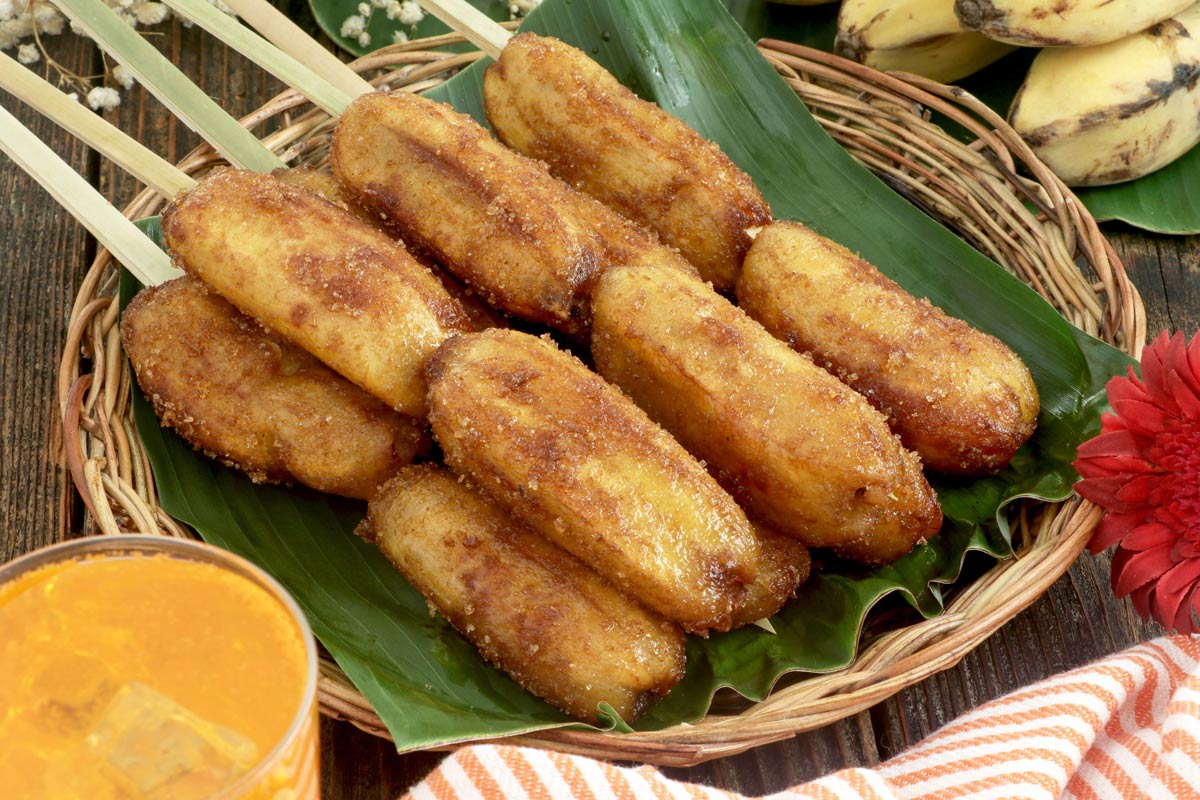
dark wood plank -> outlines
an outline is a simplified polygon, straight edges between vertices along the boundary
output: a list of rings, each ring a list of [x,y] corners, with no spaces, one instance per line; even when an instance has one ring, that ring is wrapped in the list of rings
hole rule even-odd
[[[60,210],[48,194],[9,161],[0,156],[0,213],[6,221],[0,227],[0,249],[5,259],[4,291],[0,293],[0,327],[6,339],[0,355],[0,475],[0,560],[6,560],[55,541],[60,531],[70,527],[69,512],[59,505],[66,477],[57,465],[61,431],[57,421],[56,374],[74,294],[93,252],[93,244],[81,225]],[[80,173],[90,177],[96,162],[91,152],[4,93],[1,103]],[[45,41],[52,57],[72,72],[87,74],[96,66],[94,46],[75,37],[47,37]]]

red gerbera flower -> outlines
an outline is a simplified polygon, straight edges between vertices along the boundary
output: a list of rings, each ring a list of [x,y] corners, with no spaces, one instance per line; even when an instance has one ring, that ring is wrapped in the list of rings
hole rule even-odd
[[[1075,487],[1077,493],[1107,510],[1088,545],[1094,554],[1116,543],[1112,566],[1112,586],[1117,597],[1131,595],[1134,606],[1144,618],[1151,616],[1165,626],[1186,633],[1200,632],[1200,391],[1200,332],[1188,344],[1181,332],[1170,338],[1165,331],[1143,352],[1141,380],[1130,367],[1127,377],[1113,377],[1105,387],[1114,413],[1102,415],[1102,433],[1079,447],[1075,467],[1083,478]]]

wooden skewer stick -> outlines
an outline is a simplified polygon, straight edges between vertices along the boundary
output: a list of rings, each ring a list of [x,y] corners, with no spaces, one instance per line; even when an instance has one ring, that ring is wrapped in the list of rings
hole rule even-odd
[[[374,91],[374,87],[314,39],[274,6],[265,0],[226,0],[226,5],[267,40],[321,77],[332,86],[352,98]]]
[[[58,203],[84,225],[94,237],[145,285],[162,283],[180,276],[182,272],[172,266],[168,255],[157,247],[146,235],[108,203],[95,189],[4,108],[0,106],[0,128],[5,132],[0,138],[0,149],[48,191]]]
[[[244,55],[265,70],[277,76],[332,116],[338,116],[355,97],[364,92],[356,86],[353,94],[334,86],[307,66],[268,42],[232,17],[222,12],[205,0],[165,0],[166,5]],[[374,90],[368,83],[365,91]]]
[[[142,145],[5,54],[0,53],[0,86],[93,148],[164,197],[170,199],[180,192],[194,187],[196,181]]]
[[[493,59],[498,58],[512,34],[490,18],[464,0],[418,0],[420,5],[452,29],[459,33]]]
[[[119,18],[102,0],[57,0],[57,4],[71,20],[83,28],[92,38],[136,76],[168,109],[191,129],[205,138],[231,163],[250,170],[265,172],[284,166],[283,162],[186,77],[156,49]]]

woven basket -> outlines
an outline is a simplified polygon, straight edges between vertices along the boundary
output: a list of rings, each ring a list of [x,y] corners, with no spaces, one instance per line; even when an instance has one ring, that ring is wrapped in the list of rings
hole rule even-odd
[[[1095,222],[1067,188],[1042,165],[1003,120],[963,91],[915,77],[886,75],[822,52],[767,40],[759,47],[834,138],[881,178],[1036,289],[1070,322],[1136,356],[1145,338],[1145,317],[1140,298]],[[952,665],[1041,595],[1075,560],[1100,517],[1097,509],[1076,497],[1058,505],[1027,501],[1009,506],[1018,553],[954,593],[942,616],[893,630],[875,631],[850,667],[835,673],[788,681],[763,702],[721,707],[697,723],[652,732],[619,734],[555,730],[519,737],[522,743],[608,758],[684,766],[735,753],[842,720]],[[88,271],[74,306],[58,378],[65,435],[64,459],[90,512],[89,528],[103,534],[131,531],[191,537],[192,533],[158,507],[152,475],[129,414],[130,375],[121,352],[117,326],[116,273],[108,253],[101,251]],[[461,39],[451,35],[379,50],[353,65],[377,84],[420,92],[432,87],[479,57],[478,53],[450,55],[432,49]],[[278,123],[264,142],[290,163],[324,163],[333,121],[289,90],[242,120],[248,128]],[[321,711],[384,738],[388,734],[377,716],[331,660],[321,663]],[[210,148],[201,146],[178,166],[196,176],[222,161]],[[124,212],[134,219],[157,213],[165,199],[147,189]],[[956,122],[976,137],[970,145],[950,136],[930,121],[932,111]]]

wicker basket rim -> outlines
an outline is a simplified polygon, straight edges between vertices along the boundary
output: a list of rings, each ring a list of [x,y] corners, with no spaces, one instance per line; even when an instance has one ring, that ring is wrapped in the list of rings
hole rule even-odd
[[[823,52],[785,43],[764,40],[759,48],[840,142],[861,161],[937,216],[939,199],[963,211],[958,231],[987,244],[1013,240],[1013,256],[1003,249],[983,249],[1060,307],[1072,322],[1137,356],[1145,337],[1145,311],[1116,254],[1086,210],[999,117],[963,91],[913,76],[887,75]],[[694,724],[629,735],[558,728],[513,738],[515,742],[593,756],[682,767],[733,754],[833,722],[874,705],[903,688],[950,667],[1042,594],[1075,560],[1100,516],[1096,508],[1076,497],[1060,504],[1040,504],[1035,519],[1024,519],[1027,542],[1017,558],[1001,562],[955,598],[942,616],[882,635],[862,650],[848,668],[792,684],[733,717],[711,714]],[[117,334],[114,271],[108,253],[99,251],[80,287],[71,314],[58,381],[64,436],[62,457],[99,533],[130,529],[183,537],[190,533],[157,505],[152,473],[128,417],[128,380]],[[446,73],[475,61],[480,53],[449,55],[430,48],[460,39],[452,35],[385,48],[353,63],[358,71],[380,72],[373,81],[418,92],[442,82]],[[287,89],[241,120],[249,130],[279,116],[284,124],[262,140],[290,161],[315,157],[329,128],[328,118]],[[389,737],[382,723],[334,663],[322,663],[321,704],[323,713],[348,721],[377,736]],[[952,142],[922,115],[930,108],[956,120],[979,138],[976,146]],[[203,172],[221,161],[208,146],[200,146],[178,164],[188,174]],[[124,211],[131,220],[152,214],[165,201],[147,188]],[[947,183],[948,162],[970,175],[966,189]],[[1075,260],[1085,263],[1094,277],[1083,276]],[[84,357],[92,359],[91,372],[83,371]]]

